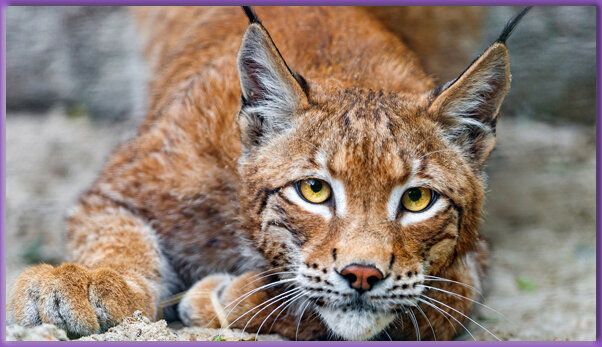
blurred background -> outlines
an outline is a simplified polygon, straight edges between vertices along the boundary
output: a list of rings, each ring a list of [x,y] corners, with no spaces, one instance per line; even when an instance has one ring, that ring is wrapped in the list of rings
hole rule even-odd
[[[596,7],[535,7],[522,21],[508,42],[513,80],[498,121],[498,146],[488,163],[489,189],[482,232],[492,243],[489,293],[484,302],[504,315],[480,309],[476,315],[480,323],[503,340],[595,340],[596,247],[595,181],[596,155]],[[113,148],[133,135],[145,112],[147,72],[141,53],[141,41],[127,9],[122,7],[9,7],[7,11],[6,74],[7,91],[6,196],[7,286],[26,267],[43,262],[58,263],[63,260],[66,215],[79,196],[93,181]],[[429,21],[408,11],[401,17],[393,17],[387,9],[375,12],[393,32],[397,29],[396,23],[417,23],[410,32],[397,32],[418,55],[428,72],[442,83],[455,77],[498,36],[507,20],[519,11],[520,7],[482,7],[456,13],[453,8],[434,12]],[[432,41],[415,41],[413,34],[421,30],[432,31]],[[474,325],[473,333],[478,339],[489,340],[493,337]]]

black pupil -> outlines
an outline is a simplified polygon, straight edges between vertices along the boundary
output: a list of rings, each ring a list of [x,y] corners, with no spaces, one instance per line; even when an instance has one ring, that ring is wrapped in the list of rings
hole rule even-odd
[[[322,182],[316,180],[312,180],[308,182],[310,183],[309,184],[311,189],[314,193],[317,193],[321,191],[323,187],[322,184]]]
[[[421,190],[417,188],[412,188],[414,189],[409,190],[408,195],[411,201],[415,202],[419,200],[422,196],[422,194]]]

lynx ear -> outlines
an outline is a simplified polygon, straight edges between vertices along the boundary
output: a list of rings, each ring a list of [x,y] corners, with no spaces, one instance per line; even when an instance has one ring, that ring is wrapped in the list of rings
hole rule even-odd
[[[509,89],[511,79],[508,53],[505,43],[519,22],[529,11],[532,7],[526,7],[506,24],[497,40],[456,79],[440,88],[435,89],[431,94],[432,102],[429,108],[430,114],[434,114],[436,118],[447,126],[449,137],[462,147],[480,168],[495,146],[495,129],[499,110],[503,100]]]
[[[290,126],[293,113],[298,109],[307,105],[306,83],[304,79],[289,68],[279,52],[265,28],[258,22],[252,22],[248,27],[244,35],[238,57],[238,69],[240,78],[242,97],[242,106],[239,116],[239,123],[243,144],[246,149],[258,144],[271,135],[282,131]]]
[[[458,78],[433,92],[434,99],[429,108],[430,113],[446,126],[449,136],[458,144],[463,147],[474,160],[481,166],[495,145],[495,129],[498,113],[503,100],[509,89],[511,77],[509,67],[509,59],[506,47],[502,42],[496,42],[490,47],[463,72]]]

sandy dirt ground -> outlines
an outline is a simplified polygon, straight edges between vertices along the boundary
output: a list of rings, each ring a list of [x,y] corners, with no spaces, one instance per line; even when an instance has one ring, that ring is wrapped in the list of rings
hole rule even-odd
[[[487,170],[490,180],[483,233],[491,241],[492,255],[489,279],[490,289],[484,300],[485,304],[499,312],[483,308],[474,314],[478,323],[503,340],[595,340],[596,247],[595,218],[595,131],[593,127],[569,125],[551,125],[520,118],[501,118],[498,124],[498,147],[491,157]],[[135,127],[131,124],[94,124],[84,115],[67,117],[62,110],[55,110],[49,115],[23,114],[9,114],[7,118],[7,151],[6,155],[7,221],[6,245],[7,285],[26,267],[42,262],[59,263],[64,253],[65,216],[81,192],[87,188],[95,178],[104,161],[116,144],[133,134]],[[171,329],[164,322],[152,323],[136,316],[103,335],[90,337],[97,340],[134,339],[210,339],[220,332],[191,328]],[[23,329],[14,326],[9,329],[9,338],[17,339],[57,337],[61,333],[52,327],[44,326],[36,329]],[[477,340],[492,340],[496,338],[477,325],[470,324],[469,329]],[[466,332],[460,339],[472,339]]]

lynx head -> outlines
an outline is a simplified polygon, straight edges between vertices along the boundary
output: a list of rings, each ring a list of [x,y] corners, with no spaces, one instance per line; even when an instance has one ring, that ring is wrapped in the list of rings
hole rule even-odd
[[[308,82],[288,66],[263,26],[254,20],[245,33],[239,53],[238,64],[242,93],[242,105],[238,119],[243,147],[239,170],[243,181],[241,200],[242,213],[248,236],[273,268],[284,272],[280,277],[293,279],[297,294],[286,297],[290,302],[305,303],[303,309],[316,311],[332,333],[345,339],[368,339],[377,337],[407,305],[412,305],[423,288],[419,285],[428,275],[437,275],[457,259],[474,249],[484,192],[482,166],[495,144],[495,128],[499,107],[510,85],[509,60],[504,41],[495,42],[455,80],[425,94],[406,94],[401,91],[345,88]]]

